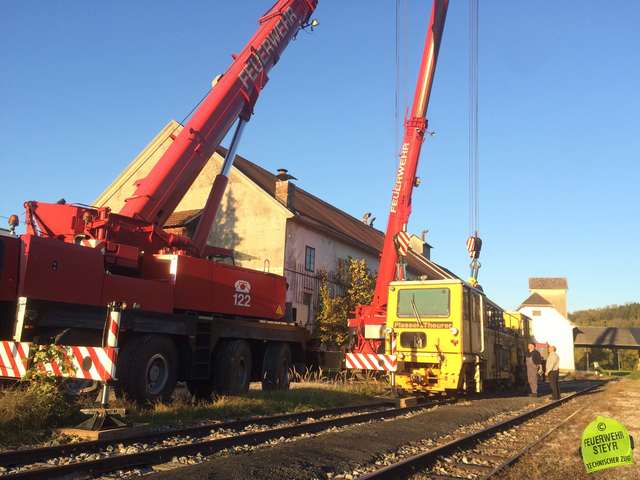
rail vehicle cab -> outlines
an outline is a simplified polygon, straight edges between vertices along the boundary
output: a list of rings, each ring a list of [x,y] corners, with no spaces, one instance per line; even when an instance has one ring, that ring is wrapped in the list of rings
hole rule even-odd
[[[398,364],[394,382],[398,390],[419,393],[468,392],[487,390],[502,383],[509,386],[523,380],[522,371],[528,335],[528,321],[524,315],[507,313],[487,298],[482,291],[459,280],[394,281],[389,286],[386,351],[396,355]]]

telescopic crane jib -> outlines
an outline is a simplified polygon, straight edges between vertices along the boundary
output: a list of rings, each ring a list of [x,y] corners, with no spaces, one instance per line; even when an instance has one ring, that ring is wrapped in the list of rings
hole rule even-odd
[[[269,72],[300,28],[304,27],[317,4],[317,0],[279,0],[259,21],[260,27],[240,53],[234,56],[232,64],[216,83],[170,146],[147,176],[136,184],[136,190],[116,215],[107,208],[94,209],[68,205],[54,205],[37,202],[27,202],[27,233],[55,238],[76,244],[78,239],[97,240],[134,247],[147,252],[170,251],[182,251],[194,256],[207,256],[206,241],[227,183],[227,179],[244,126],[250,117],[260,92],[267,82]],[[220,174],[216,178],[196,231],[192,239],[166,233],[161,229],[229,130],[237,120],[237,126]]]
[[[389,217],[377,277],[376,285],[371,305],[357,305],[354,318],[349,320],[349,327],[355,335],[354,353],[378,353],[383,343],[389,282],[404,279],[403,256],[398,253],[405,254],[408,242],[407,225],[411,211],[412,190],[420,183],[416,174],[422,145],[427,127],[427,112],[448,6],[448,0],[434,0],[412,107],[410,116],[405,122],[403,142],[400,151],[398,167],[392,193]]]

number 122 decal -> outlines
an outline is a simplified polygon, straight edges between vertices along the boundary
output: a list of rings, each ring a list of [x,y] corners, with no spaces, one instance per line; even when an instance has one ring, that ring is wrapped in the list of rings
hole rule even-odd
[[[251,296],[249,294],[239,293],[234,293],[233,295],[234,301],[234,305],[244,307],[250,307]]]

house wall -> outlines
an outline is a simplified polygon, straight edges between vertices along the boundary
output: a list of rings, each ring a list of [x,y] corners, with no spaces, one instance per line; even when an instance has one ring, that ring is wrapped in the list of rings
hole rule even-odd
[[[284,264],[284,242],[286,231],[286,222],[293,214],[260,188],[237,169],[232,168],[229,175],[229,182],[208,240],[208,244],[234,250],[236,265],[282,275]],[[214,154],[181,202],[176,210],[181,211],[203,208],[215,177],[220,170],[223,159],[220,155]]]
[[[378,260],[377,256],[337,240],[327,235],[293,221],[288,221],[287,225],[285,265],[288,271],[286,272],[288,281],[292,288],[288,290],[287,299],[295,309],[297,322],[311,330],[315,324],[315,315],[318,304],[318,281],[312,279],[320,272],[336,272],[339,260],[345,260],[350,257],[359,259],[363,257],[372,271],[376,271],[378,267]],[[305,261],[306,245],[315,249],[315,265],[314,272],[305,272]],[[294,276],[299,280],[294,283]]]
[[[287,224],[287,231],[286,264],[288,268],[294,268],[298,264],[304,267],[305,259],[305,246],[315,247],[315,271],[336,271],[339,259],[345,260],[350,257],[357,258],[365,258],[370,269],[374,271],[378,269],[378,257],[355,247],[339,241],[327,235],[290,220]]]
[[[537,293],[547,300],[552,303],[558,312],[565,317],[567,317],[567,289],[530,289],[530,294]]]
[[[575,370],[573,335],[574,325],[554,308],[550,307],[525,306],[520,308],[519,311],[531,318],[531,332],[534,338],[537,343],[548,343],[557,347],[557,352],[560,359],[560,369],[564,371],[571,371]]]

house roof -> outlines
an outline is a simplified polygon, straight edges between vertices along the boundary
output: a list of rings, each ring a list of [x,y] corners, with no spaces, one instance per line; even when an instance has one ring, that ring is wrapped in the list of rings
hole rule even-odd
[[[568,285],[566,277],[530,277],[529,280],[529,289],[568,289]]]
[[[533,293],[526,299],[522,303],[520,307],[525,306],[552,307],[554,305],[538,293]]]
[[[384,239],[384,233],[370,226],[321,199],[294,185],[293,200],[289,209],[294,215],[292,220],[313,229],[318,230],[340,240],[376,255],[382,250]],[[276,175],[237,154],[234,163],[235,167],[269,195],[275,197]],[[409,268],[420,275],[427,275],[429,279],[457,279],[457,276],[445,268],[429,260],[413,251],[409,250],[407,261]],[[169,221],[174,223],[181,218],[179,214],[184,214],[183,224],[192,220],[199,214],[198,210],[183,212],[176,212],[170,217],[165,227],[169,227]],[[217,150],[220,155],[226,155],[226,149],[219,146]],[[170,225],[174,227],[181,225]]]
[[[171,214],[167,220],[164,225],[165,228],[173,228],[180,227],[184,226],[189,223],[200,215],[201,211],[200,209],[177,211]]]
[[[574,345],[579,346],[616,347],[640,347],[640,328],[593,327],[585,327],[579,326],[574,329]]]

